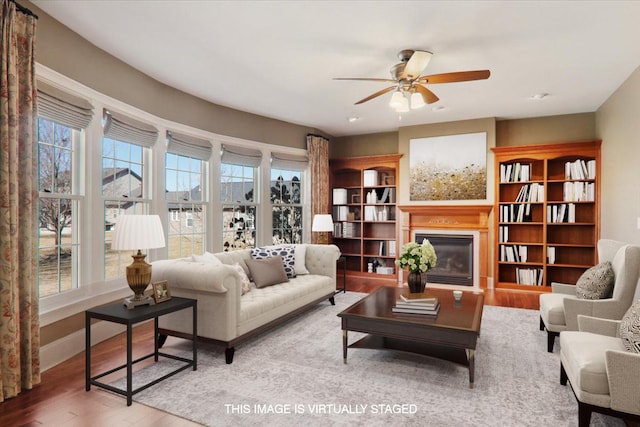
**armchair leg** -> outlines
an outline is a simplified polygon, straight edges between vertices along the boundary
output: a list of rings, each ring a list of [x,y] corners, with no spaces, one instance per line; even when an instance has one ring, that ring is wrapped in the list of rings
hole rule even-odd
[[[547,330],[547,351],[551,353],[553,352],[554,343],[555,341],[555,337],[559,335],[559,333]]]
[[[544,331],[545,327],[545,325],[541,316],[540,317],[540,322],[539,327],[540,331]]]
[[[578,401],[579,411],[579,427],[589,427],[591,417],[592,409],[590,405],[584,404]]]
[[[562,362],[561,361],[560,368],[560,384],[564,386],[566,386],[568,378]]]
[[[225,349],[225,358],[226,364],[230,364],[234,361],[233,360],[235,349],[234,347],[230,347]]]

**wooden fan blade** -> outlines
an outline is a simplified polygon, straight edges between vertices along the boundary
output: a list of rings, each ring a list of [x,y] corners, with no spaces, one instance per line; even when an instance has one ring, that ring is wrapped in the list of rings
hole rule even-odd
[[[416,81],[423,84],[450,83],[453,82],[460,82],[485,79],[490,77],[490,70],[476,70],[474,71],[469,71],[445,73],[419,77]]]
[[[432,52],[422,51],[414,51],[414,52],[400,75],[400,79],[404,79],[413,80],[419,77],[424,70],[427,66],[432,56]]]
[[[341,80],[360,81],[371,81],[390,82],[395,82],[395,80],[382,78],[333,78],[333,80]]]
[[[359,101],[354,104],[356,105],[361,104],[379,96],[389,92],[397,88],[396,87],[395,85],[381,90]]]
[[[421,84],[414,84],[413,86],[422,96],[425,102],[425,103],[430,104],[438,101],[439,99],[433,92],[425,87],[420,85]]]

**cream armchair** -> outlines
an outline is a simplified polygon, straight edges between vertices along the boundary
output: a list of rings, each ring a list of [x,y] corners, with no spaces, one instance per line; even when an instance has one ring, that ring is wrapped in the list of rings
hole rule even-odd
[[[560,382],[563,386],[569,381],[578,402],[579,412],[579,427],[589,426],[592,411],[635,421],[640,421],[640,362],[640,354],[627,351],[619,335],[619,321],[578,315],[579,331],[564,331],[560,333],[560,357],[561,363]]]
[[[540,294],[540,330],[547,330],[547,352],[553,352],[555,338],[561,332],[567,330],[574,331],[578,329],[577,318],[579,314],[601,318],[620,320],[632,303],[637,285],[640,272],[640,246],[631,245],[618,241],[606,239],[600,239],[597,246],[599,262],[611,261],[615,275],[615,279],[612,297],[599,300],[577,299],[575,285],[552,283],[552,292]]]

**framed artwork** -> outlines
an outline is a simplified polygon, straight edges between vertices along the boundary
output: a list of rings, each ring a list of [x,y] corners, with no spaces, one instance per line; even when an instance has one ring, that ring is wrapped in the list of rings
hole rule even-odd
[[[411,139],[409,149],[410,177],[410,201],[459,200],[486,200],[487,194],[487,132],[465,134]]]
[[[161,281],[152,284],[153,288],[153,297],[156,303],[158,303],[172,299],[171,298],[170,288],[168,282],[169,281]]]

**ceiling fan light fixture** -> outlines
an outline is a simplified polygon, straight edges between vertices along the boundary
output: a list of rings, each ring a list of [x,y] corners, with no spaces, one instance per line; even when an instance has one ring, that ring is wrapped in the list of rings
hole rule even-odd
[[[399,113],[403,113],[408,112],[410,111],[409,104],[409,100],[406,96],[402,96],[402,100],[400,101],[399,105],[395,107],[395,111]]]
[[[427,104],[425,104],[423,96],[419,93],[415,92],[411,94],[410,101],[410,105],[411,109],[418,109],[423,107]]]
[[[395,109],[399,108],[400,106],[403,102],[403,100],[406,101],[406,99],[402,92],[400,90],[396,90],[393,94],[390,100],[389,105],[391,107]]]

